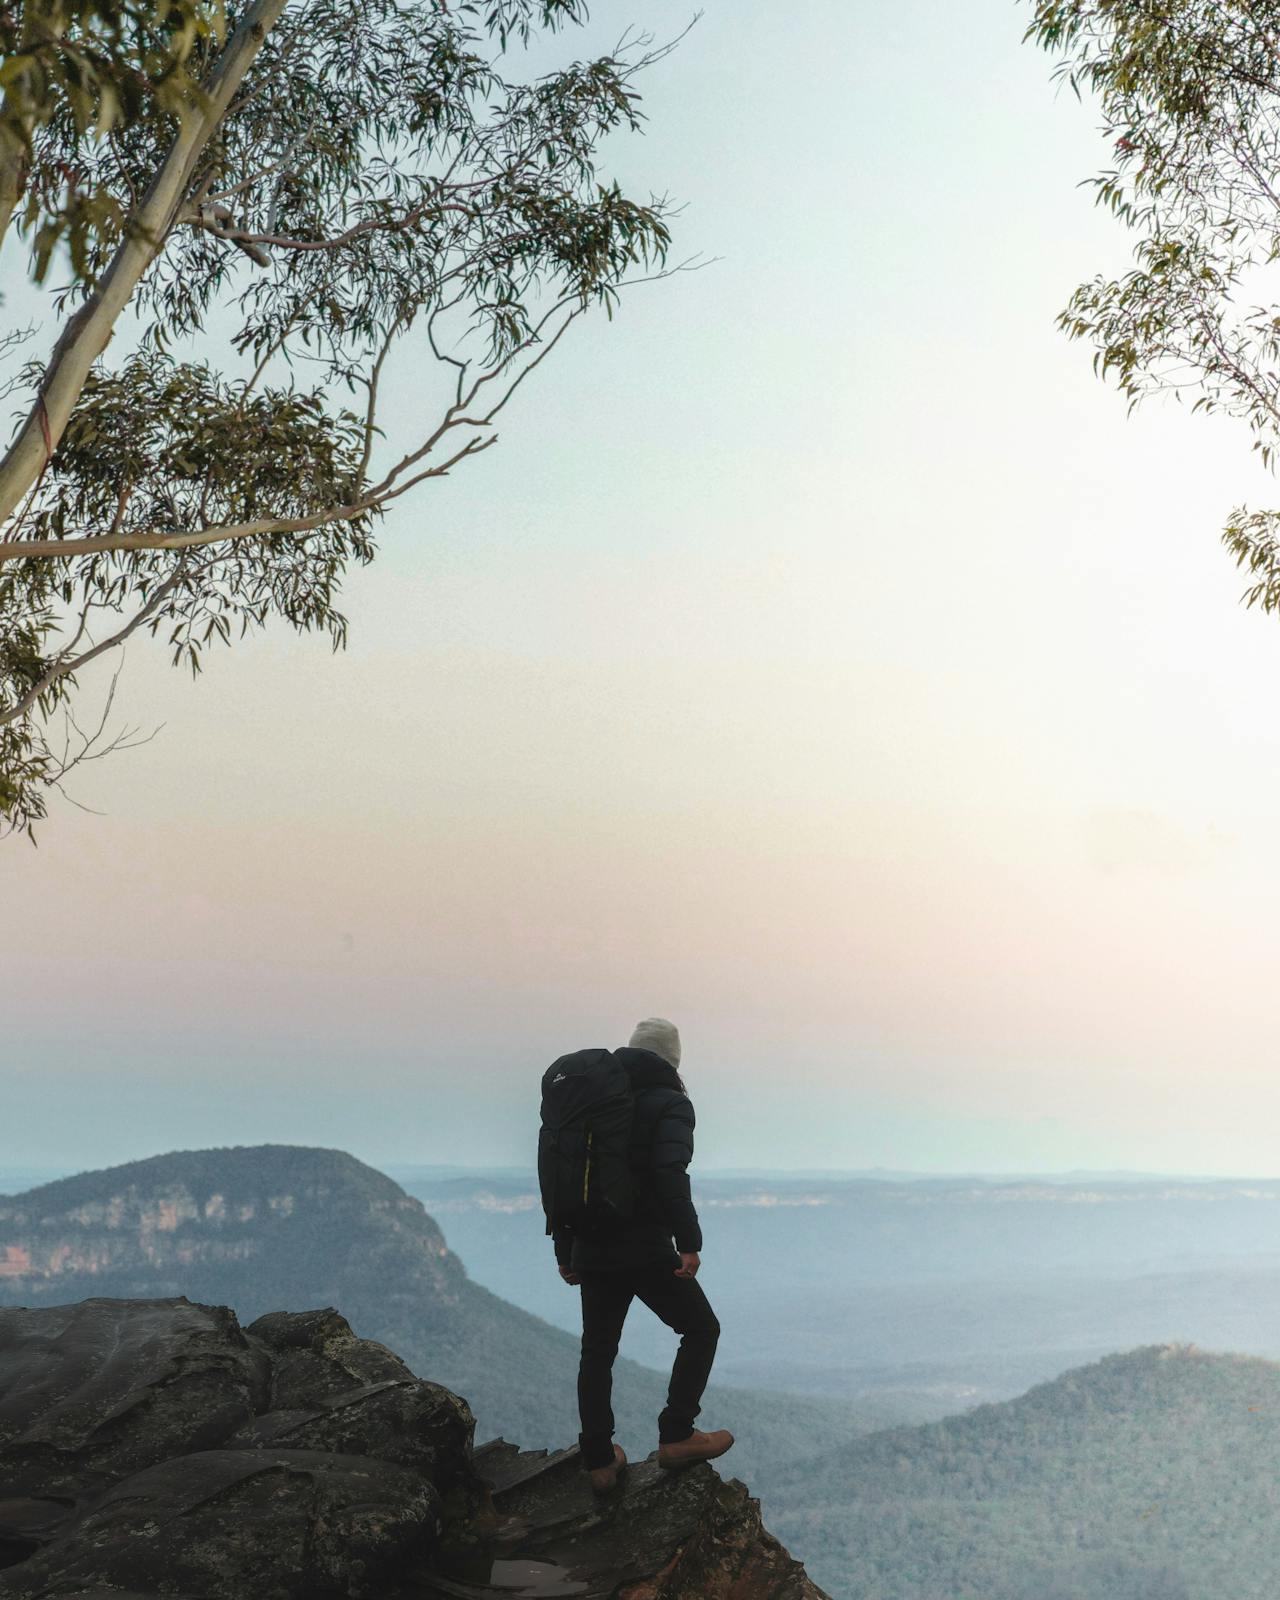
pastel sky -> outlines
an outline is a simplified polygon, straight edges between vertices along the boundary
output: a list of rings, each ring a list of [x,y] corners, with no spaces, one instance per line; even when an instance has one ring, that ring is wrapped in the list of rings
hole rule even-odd
[[[528,1160],[541,1067],[565,1048],[621,1041],[637,1016],[662,1012],[681,1024],[704,1164],[1032,1171],[1084,1167],[1280,1174],[1275,1008],[1280,884],[1280,624],[1239,608],[1240,579],[1216,541],[1232,505],[1277,503],[1238,429],[1159,407],[1130,420],[1052,323],[1077,280],[1124,266],[1128,246],[1077,184],[1106,159],[1092,111],[1052,92],[1049,60],[1019,45],[1027,9],[1004,0],[813,0],[785,11],[762,0],[707,0],[700,22],[648,82],[649,134],[614,153],[623,181],[681,197],[680,247],[720,258],[706,270],[635,291],[614,323],[590,322],[513,408],[499,447],[393,515],[376,565],[348,582],[349,651],[277,632],[229,652],[193,687],[147,645],[131,646],[120,694],[131,721],[165,725],[153,743],[94,768],[73,792],[102,816],[60,807],[39,840],[0,851],[4,1101],[0,1163],[90,1167],[180,1147],[276,1140],[341,1146],[372,1162]],[[600,0],[574,54],[607,46],[630,19],[673,34],[688,5]],[[433,403],[410,361],[397,374],[396,410],[408,420]]]

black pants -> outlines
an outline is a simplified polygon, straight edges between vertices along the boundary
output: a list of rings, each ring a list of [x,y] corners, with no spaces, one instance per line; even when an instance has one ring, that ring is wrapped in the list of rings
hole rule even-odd
[[[675,1262],[636,1270],[583,1272],[581,1282],[583,1333],[578,1392],[582,1433],[580,1439],[584,1466],[589,1469],[609,1464],[613,1458],[612,1370],[627,1312],[636,1297],[681,1337],[672,1372],[666,1406],[659,1418],[659,1443],[674,1443],[690,1437],[713,1363],[720,1330],[718,1321],[697,1280],[676,1278]]]

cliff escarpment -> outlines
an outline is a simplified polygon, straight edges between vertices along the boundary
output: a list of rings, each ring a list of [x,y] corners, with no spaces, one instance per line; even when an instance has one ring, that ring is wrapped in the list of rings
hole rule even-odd
[[[596,1499],[574,1451],[525,1452],[501,1440],[473,1449],[473,1417],[464,1399],[415,1375],[390,1349],[355,1335],[337,1311],[273,1312],[243,1328],[230,1308],[185,1300],[93,1298],[76,1304],[0,1310],[0,1597],[7,1600],[326,1600],[473,1600],[576,1596],[591,1600],[823,1600],[822,1593],[762,1525],[758,1506],[741,1483],[722,1481],[709,1465],[663,1474],[652,1459],[628,1469],[616,1494]]]
[[[341,1151],[292,1146],[255,1146],[178,1152],[53,1182],[15,1196],[0,1196],[0,1284],[19,1288],[30,1301],[61,1299],[66,1285],[83,1279],[150,1296],[185,1293],[193,1272],[211,1287],[223,1282],[265,1310],[300,1289],[314,1297],[319,1272],[356,1293],[382,1290],[387,1270],[393,1267],[400,1292],[432,1305],[441,1324],[468,1293],[467,1273],[421,1205],[388,1177]]]

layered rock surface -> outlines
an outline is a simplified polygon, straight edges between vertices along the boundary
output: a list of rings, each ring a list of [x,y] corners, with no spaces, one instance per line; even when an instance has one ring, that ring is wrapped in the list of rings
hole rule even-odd
[[[582,1596],[590,1600],[821,1600],[821,1593],[761,1525],[758,1507],[741,1484],[722,1482],[709,1466],[663,1475],[652,1460],[629,1469],[618,1492],[601,1503],[592,1497],[575,1452],[527,1454],[501,1440],[472,1452],[473,1421],[465,1400],[418,1378],[385,1346],[358,1338],[335,1310],[269,1314],[242,1330],[231,1310],[178,1300],[93,1299],[74,1305],[0,1311],[0,1597],[24,1600],[133,1600],[164,1595],[176,1600],[318,1600],[346,1596],[385,1600],[475,1600],[489,1596]]]

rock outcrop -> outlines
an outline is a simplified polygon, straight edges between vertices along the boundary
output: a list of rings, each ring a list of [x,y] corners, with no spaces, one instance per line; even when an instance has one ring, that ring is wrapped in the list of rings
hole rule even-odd
[[[243,1330],[231,1310],[178,1300],[91,1299],[74,1305],[0,1310],[0,1600],[339,1600],[480,1600],[484,1597],[580,1596],[597,1600],[822,1600],[821,1592],[762,1526],[758,1507],[741,1484],[722,1481],[708,1465],[669,1475],[651,1460],[629,1468],[617,1493],[601,1503],[592,1497],[575,1451],[528,1454],[500,1440],[473,1451],[473,1421],[465,1400],[412,1374],[390,1349],[356,1337],[336,1310],[267,1314]]]
[[[659,1469],[655,1455],[624,1470],[616,1493],[600,1502],[589,1491],[576,1447],[559,1453],[524,1452],[500,1439],[475,1451],[474,1468],[488,1488],[496,1522],[487,1546],[473,1556],[473,1571],[446,1552],[423,1592],[440,1600],[498,1600],[499,1596],[551,1597],[577,1595],[594,1600],[827,1600],[794,1558],[763,1528],[759,1505],[739,1481],[723,1481],[709,1464],[671,1473]]]

